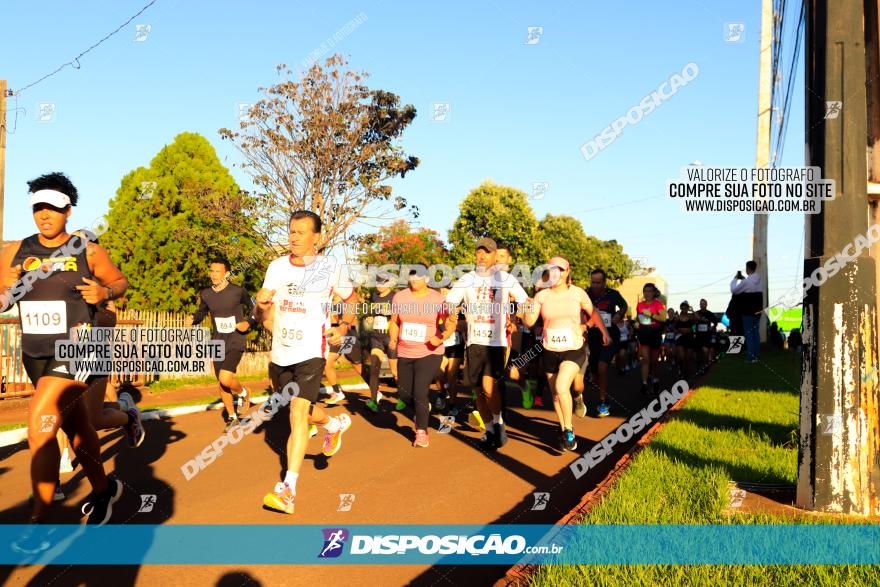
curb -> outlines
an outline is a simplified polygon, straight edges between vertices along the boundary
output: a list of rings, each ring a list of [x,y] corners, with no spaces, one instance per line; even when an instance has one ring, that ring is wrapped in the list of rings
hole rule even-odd
[[[667,410],[642,436],[637,442],[620,457],[611,470],[596,487],[584,495],[580,502],[554,525],[566,525],[575,523],[579,519],[585,517],[613,488],[617,481],[633,462],[635,456],[643,450],[654,436],[665,426],[672,414],[680,410],[688,400],[701,386],[698,386],[689,390],[687,394]],[[523,587],[530,584],[531,578],[541,565],[526,563],[518,563],[508,569],[504,576],[494,583],[492,587]]]
[[[219,399],[209,403],[163,409],[152,409],[142,412],[142,421],[155,420],[189,414],[222,409],[222,403]],[[18,444],[27,440],[27,426],[16,429],[0,432],[0,448]],[[342,390],[351,391],[369,389],[367,383],[358,383],[360,384],[341,385]],[[268,394],[250,398],[252,403],[268,400]],[[322,386],[321,391],[332,391],[331,386]]]

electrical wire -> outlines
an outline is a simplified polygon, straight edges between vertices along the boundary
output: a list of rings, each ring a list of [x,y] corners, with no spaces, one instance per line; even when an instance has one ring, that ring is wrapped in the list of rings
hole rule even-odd
[[[116,34],[154,4],[158,0],[152,0],[121,25],[84,51],[79,54],[70,61],[63,64],[51,72],[15,91],[16,96],[28,89],[57,74],[65,68],[69,66],[79,70],[81,66],[79,60],[88,53],[102,44]]]

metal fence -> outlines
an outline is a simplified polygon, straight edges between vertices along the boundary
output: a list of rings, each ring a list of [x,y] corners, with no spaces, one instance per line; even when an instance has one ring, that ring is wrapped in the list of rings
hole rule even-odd
[[[1,318],[0,323],[0,399],[25,398],[33,394],[34,388],[28,377],[23,365],[21,350],[21,333],[18,318]],[[188,314],[145,310],[122,310],[117,313],[117,326],[136,326],[144,328],[185,328],[185,322]],[[247,340],[245,356],[242,361],[238,372],[242,374],[254,374],[265,369],[267,358],[265,353],[271,348],[271,334],[261,330],[256,338]],[[192,373],[161,373],[161,379],[177,379],[194,377]],[[145,374],[144,380],[147,385],[160,379],[159,374]],[[204,375],[213,375],[213,366],[208,362]]]

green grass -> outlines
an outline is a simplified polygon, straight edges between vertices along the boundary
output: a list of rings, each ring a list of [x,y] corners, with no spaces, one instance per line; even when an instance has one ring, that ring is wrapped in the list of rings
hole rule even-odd
[[[7,431],[26,427],[28,423],[22,422],[18,423],[14,423],[0,424],[0,432],[4,432]]]
[[[797,473],[797,437],[799,398],[799,372],[789,353],[767,353],[758,365],[746,365],[740,357],[729,356],[716,365],[706,385],[700,388],[631,464],[605,499],[590,512],[583,524],[760,524],[805,523],[781,516],[761,515],[722,515],[728,501],[728,481],[741,481],[795,485]],[[699,565],[683,566],[660,565],[550,565],[541,567],[532,580],[533,585],[767,585],[779,586],[826,585],[880,585],[880,569],[869,566]]]
[[[153,393],[161,393],[172,390],[175,390],[185,386],[194,385],[211,385],[216,384],[217,380],[215,376],[204,376],[194,377],[179,379],[168,379],[162,380],[149,384],[149,390]],[[243,382],[246,381],[253,381],[267,379],[268,375],[238,375],[238,380]]]

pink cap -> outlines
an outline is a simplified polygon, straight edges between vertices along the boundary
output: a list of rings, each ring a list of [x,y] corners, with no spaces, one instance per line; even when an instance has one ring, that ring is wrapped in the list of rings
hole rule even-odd
[[[568,270],[570,266],[568,261],[563,258],[564,257],[559,256],[555,256],[548,261],[546,265],[558,267],[563,270]]]

